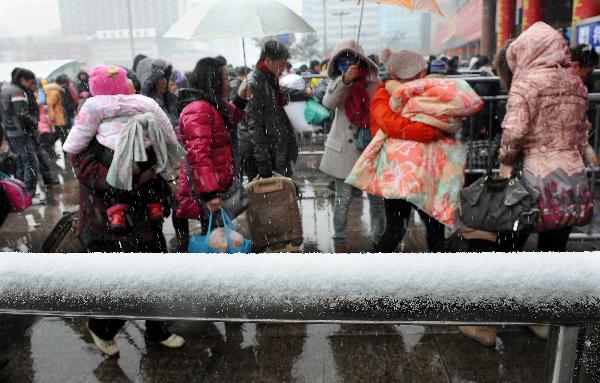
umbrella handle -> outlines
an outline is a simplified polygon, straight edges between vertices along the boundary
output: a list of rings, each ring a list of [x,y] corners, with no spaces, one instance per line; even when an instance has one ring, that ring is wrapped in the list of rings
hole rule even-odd
[[[245,43],[245,39],[246,38],[242,37],[243,56],[244,62],[244,66],[245,68],[247,67],[246,54]]]
[[[358,31],[358,35],[356,40],[357,44],[357,49],[359,44],[361,31],[363,17],[365,2],[367,0],[362,0],[361,11],[359,21]]]

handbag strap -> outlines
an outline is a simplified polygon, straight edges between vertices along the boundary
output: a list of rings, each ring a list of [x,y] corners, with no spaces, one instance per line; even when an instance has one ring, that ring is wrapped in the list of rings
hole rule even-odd
[[[222,207],[220,210],[221,212],[224,225],[225,234],[227,243],[229,249],[233,249],[233,244],[231,240],[231,231],[235,230],[235,226],[231,219],[224,209]]]
[[[208,247],[210,240],[210,235],[212,231],[212,224],[213,218],[213,214],[211,211],[209,218],[209,223],[207,233],[205,237],[205,243]]]
[[[486,180],[491,178],[493,170],[494,165],[499,157],[499,150],[501,146],[501,140],[495,147],[492,158],[488,166],[486,173]],[[512,170],[511,177],[509,178],[518,178],[522,174],[523,166],[523,162],[521,157],[515,163]]]

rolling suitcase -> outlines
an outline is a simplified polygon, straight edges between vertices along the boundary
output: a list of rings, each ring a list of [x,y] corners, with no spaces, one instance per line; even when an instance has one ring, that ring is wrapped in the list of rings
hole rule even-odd
[[[44,241],[41,248],[42,252],[49,253],[86,253],[86,248],[77,236],[77,227],[79,219],[79,212],[65,212],[65,213]]]
[[[285,248],[297,251],[303,240],[302,224],[295,184],[291,179],[279,176],[263,179],[258,179],[251,182],[246,187],[250,203],[247,212],[249,230],[253,245],[253,249],[259,252],[264,250],[275,251]]]

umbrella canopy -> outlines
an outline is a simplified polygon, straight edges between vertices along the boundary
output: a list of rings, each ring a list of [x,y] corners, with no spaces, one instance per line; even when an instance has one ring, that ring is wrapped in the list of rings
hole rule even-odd
[[[423,10],[433,12],[439,14],[440,16],[444,16],[440,8],[435,0],[368,0],[366,1],[370,1],[382,4],[388,4],[400,6],[408,9],[415,10]],[[364,2],[365,0],[361,0]]]
[[[273,0],[209,0],[200,3],[179,20],[165,33],[164,37],[169,38],[196,39],[213,39],[243,37],[262,37],[293,33],[315,32],[313,28],[303,19],[290,9],[277,1]]]

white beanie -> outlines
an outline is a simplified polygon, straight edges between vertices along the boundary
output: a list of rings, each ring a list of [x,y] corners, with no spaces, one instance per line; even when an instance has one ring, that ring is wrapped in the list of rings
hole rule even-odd
[[[419,53],[407,50],[401,50],[397,52],[392,52],[388,49],[385,49],[381,55],[382,62],[386,65],[386,68],[389,73],[395,75],[397,78],[405,80],[414,78],[422,71],[427,68],[427,63]]]

